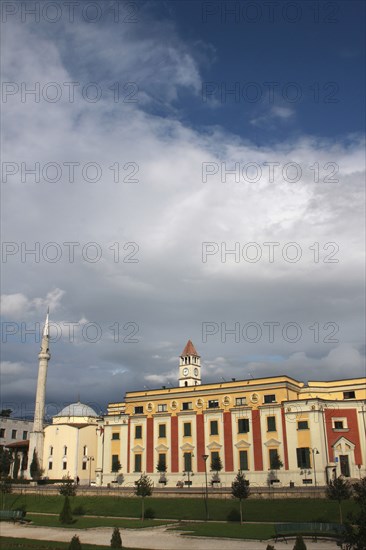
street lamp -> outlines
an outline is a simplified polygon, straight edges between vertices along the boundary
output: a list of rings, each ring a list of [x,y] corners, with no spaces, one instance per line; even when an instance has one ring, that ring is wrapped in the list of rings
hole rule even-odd
[[[88,455],[87,460],[89,463],[89,488],[91,485],[91,465],[93,460],[94,462],[94,457],[90,456],[89,457]]]
[[[208,500],[208,489],[207,470],[207,460],[209,455],[205,454],[201,456],[204,461],[205,469],[205,505],[206,517],[206,521],[209,520]]]
[[[313,460],[314,478],[315,483],[315,487],[317,487],[316,471],[315,456],[320,454],[317,448],[311,448],[312,456]]]

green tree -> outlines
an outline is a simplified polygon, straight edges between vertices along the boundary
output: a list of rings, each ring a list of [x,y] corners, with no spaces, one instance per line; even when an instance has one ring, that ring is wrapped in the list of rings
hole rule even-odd
[[[272,456],[271,454],[270,463],[270,468],[276,472],[276,480],[277,478],[277,472],[283,467],[283,463],[281,459],[277,450],[276,451]]]
[[[122,548],[122,541],[119,529],[116,527],[115,527],[112,535],[111,542],[110,546],[113,548]]]
[[[354,499],[359,507],[357,514],[350,514],[348,520],[345,524],[345,530],[342,542],[348,550],[365,550],[366,546],[366,476],[353,485],[354,493]]]
[[[82,550],[82,546],[80,542],[79,537],[76,535],[75,534],[72,538],[68,548],[68,550]]]
[[[242,524],[243,520],[242,505],[242,501],[249,497],[250,491],[247,481],[245,479],[245,475],[239,471],[235,479],[232,483],[232,496],[237,499],[239,499],[240,515],[240,523]]]
[[[64,476],[62,480],[62,483],[59,489],[59,494],[66,497],[72,497],[76,496],[77,486],[72,479],[68,476]]]
[[[10,476],[5,478],[0,479],[0,490],[2,502],[2,508],[4,511],[5,507],[5,502],[6,498],[5,495],[7,494],[11,494],[12,492],[12,485]]]
[[[32,461],[30,467],[30,474],[33,480],[39,480],[42,474],[42,471],[40,467],[36,449],[35,450],[34,448]]]
[[[112,466],[112,472],[116,474],[116,481],[117,479],[117,475],[119,471],[120,471],[122,467],[120,462],[118,459],[117,461],[113,461]]]
[[[12,412],[13,412],[12,409],[2,409],[0,412],[0,417],[10,418],[8,417],[10,417]]]
[[[13,459],[11,453],[7,450],[1,447],[0,452],[0,478],[4,478],[8,476],[10,471],[10,467]]]
[[[136,483],[135,493],[136,495],[141,497],[142,501],[142,507],[141,516],[142,522],[144,519],[144,502],[146,497],[151,496],[153,484],[151,480],[146,474],[142,474],[138,481]]]
[[[161,457],[160,456],[157,464],[156,469],[160,474],[160,477],[159,482],[164,483],[166,483],[166,477],[165,475],[167,468],[165,460]]]
[[[71,512],[71,508],[68,496],[65,496],[62,510],[59,516],[59,521],[63,524],[71,524],[73,521],[72,513]]]
[[[340,523],[343,524],[342,507],[341,505],[343,500],[347,500],[351,498],[352,494],[352,488],[349,482],[340,477],[330,481],[327,486],[326,491],[327,498],[338,501],[339,509],[339,513]]]
[[[222,469],[223,469],[223,465],[220,456],[218,456],[220,455],[216,456],[212,459],[210,467],[211,470],[216,472],[217,476]]]
[[[306,548],[307,548],[302,536],[300,535],[299,534],[296,538],[295,544],[293,548],[293,550],[306,550]]]

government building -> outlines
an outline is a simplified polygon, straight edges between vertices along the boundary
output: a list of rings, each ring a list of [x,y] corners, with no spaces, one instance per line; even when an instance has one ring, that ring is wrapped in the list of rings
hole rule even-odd
[[[109,404],[107,414],[101,417],[93,409],[81,403],[74,403],[63,409],[47,427],[43,424],[46,375],[50,355],[48,345],[48,327],[46,322],[41,347],[34,427],[30,436],[28,465],[36,452],[44,477],[59,479],[66,475],[80,480],[80,484],[133,486],[143,472],[148,474],[157,487],[204,486],[206,478],[214,486],[229,487],[238,471],[242,471],[252,486],[278,485],[283,486],[323,485],[335,477],[358,478],[366,476],[366,378],[325,381],[310,381],[306,384],[285,375],[205,384],[202,380],[200,356],[190,340],[185,347],[177,364],[177,386],[127,392],[123,401]]]

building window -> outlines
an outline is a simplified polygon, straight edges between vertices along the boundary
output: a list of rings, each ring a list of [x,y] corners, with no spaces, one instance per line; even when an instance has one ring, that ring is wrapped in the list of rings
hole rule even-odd
[[[245,450],[240,450],[239,453],[239,469],[242,470],[248,470],[248,452]]]
[[[276,398],[275,394],[266,394],[268,395],[264,395],[264,403],[266,404],[276,402]]]
[[[137,414],[143,414],[143,406],[138,406],[134,407],[134,413]]]
[[[50,460],[48,464],[48,469],[51,470],[52,470],[53,464],[52,460],[51,462]]]
[[[158,412],[166,412],[167,410],[167,404],[159,404],[158,407]]]
[[[219,401],[217,400],[209,400],[208,403],[208,408],[218,408],[219,406]]]
[[[134,472],[141,472],[141,454],[135,454],[134,459]]]
[[[49,455],[52,456],[53,456],[53,446],[50,446],[49,449]]]
[[[210,421],[210,435],[218,435],[218,421],[216,420],[212,420],[214,421]]]
[[[158,458],[159,467],[160,466],[163,468],[161,469],[166,468],[166,454],[164,453],[159,453]]]
[[[67,462],[65,461],[63,461],[62,468],[64,470],[68,469],[67,468]]]
[[[86,470],[87,468],[87,462],[84,460],[82,463],[82,470]]]
[[[64,453],[63,453],[65,457],[67,454],[67,446],[64,446],[63,451],[64,449]]]
[[[246,397],[238,397],[240,398],[236,398],[235,403],[236,406],[241,406],[246,405]]]
[[[305,430],[309,429],[308,422],[309,421],[305,420],[303,421],[298,421],[298,430]]]
[[[191,423],[185,423],[183,424],[184,436],[191,436]]]
[[[249,431],[249,419],[239,419],[238,422],[238,433],[248,433]]]
[[[275,416],[270,416],[268,417],[267,418],[267,431],[270,432],[276,432],[276,420]]]
[[[347,392],[343,392],[343,398],[346,399],[354,399],[355,397],[355,391],[345,391]]]
[[[83,456],[87,456],[88,454],[87,446],[85,445],[83,448]]]
[[[13,429],[12,432],[12,439],[16,439],[17,434],[17,430]]]
[[[135,439],[142,439],[142,426],[138,425],[139,426],[135,426]]]
[[[192,470],[192,455],[190,452],[186,452],[185,454],[184,452],[184,471],[187,472],[191,472]]]
[[[192,410],[192,402],[183,402],[182,405],[182,410]]]
[[[2,428],[0,430],[0,438],[5,438],[5,430],[6,429]]]
[[[161,438],[165,438],[166,436],[166,424],[159,424],[158,429],[158,437]]]
[[[214,467],[216,462],[220,457],[219,453],[218,451],[215,451],[211,452],[211,457],[210,468],[213,472],[215,469]]]
[[[119,432],[113,432],[112,435],[112,440],[119,440],[120,438],[120,436]]]
[[[305,469],[309,469],[310,467],[310,452],[309,448],[298,448],[296,449],[297,457],[297,464],[299,468]]]
[[[277,449],[270,449],[269,452],[269,456],[270,468],[273,469],[277,469],[276,467],[278,463],[279,454]]]
[[[27,439],[28,432],[27,431],[23,431],[23,434],[22,439],[25,440]]]
[[[344,425],[343,421],[334,421],[334,429],[338,430],[339,429],[344,429]]]

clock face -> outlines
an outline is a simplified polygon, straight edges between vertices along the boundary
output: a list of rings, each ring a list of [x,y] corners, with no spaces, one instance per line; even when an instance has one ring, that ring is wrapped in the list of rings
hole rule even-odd
[[[199,373],[198,368],[196,368],[195,367],[194,372],[194,374],[197,378]]]
[[[189,371],[189,370],[186,366],[183,370],[183,375],[186,376],[188,375]]]

